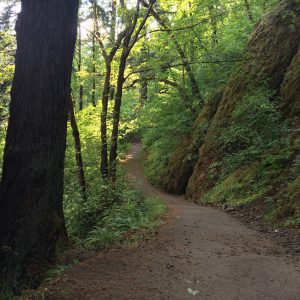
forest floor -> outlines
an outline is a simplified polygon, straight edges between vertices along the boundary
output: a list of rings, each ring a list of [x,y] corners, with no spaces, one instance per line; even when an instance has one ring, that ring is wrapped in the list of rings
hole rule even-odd
[[[267,235],[252,229],[226,213],[214,208],[204,207],[186,201],[181,197],[168,194],[150,185],[146,179],[140,161],[140,144],[134,144],[128,156],[126,163],[130,179],[135,181],[148,195],[161,197],[168,205],[168,213],[164,220],[164,224],[158,229],[157,234],[143,241],[136,247],[119,247],[95,254],[88,259],[64,272],[48,285],[44,299],[59,300],[86,300],[112,299],[110,300],[136,299],[140,300],[165,299],[183,300],[187,299],[240,300],[257,299],[300,300],[300,257],[296,255],[288,255],[285,249],[275,242]]]

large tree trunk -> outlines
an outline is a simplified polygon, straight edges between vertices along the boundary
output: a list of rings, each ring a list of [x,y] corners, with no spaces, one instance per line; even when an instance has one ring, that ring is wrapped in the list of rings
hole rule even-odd
[[[78,181],[80,186],[82,198],[85,201],[87,201],[87,193],[85,175],[83,164],[82,154],[81,149],[81,144],[80,135],[77,124],[75,114],[73,101],[71,93],[70,92],[69,99],[69,111],[70,121],[74,143],[75,153],[77,172]]]
[[[39,269],[53,259],[58,249],[66,243],[66,234],[62,207],[63,193],[64,159],[65,155],[67,118],[73,54],[75,45],[78,5],[78,0],[50,0],[44,1],[22,0],[22,9],[18,19],[16,28],[17,36],[16,66],[11,95],[10,114],[3,165],[3,174],[0,191],[0,266],[1,278],[12,288],[16,287],[18,282],[27,276],[34,276],[34,271]]]

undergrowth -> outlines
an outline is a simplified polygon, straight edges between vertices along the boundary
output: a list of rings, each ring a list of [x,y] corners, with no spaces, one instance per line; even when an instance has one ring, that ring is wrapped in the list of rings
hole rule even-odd
[[[115,205],[108,211],[106,215],[101,221],[99,225],[94,227],[90,232],[88,236],[84,241],[85,245],[89,248],[94,249],[100,249],[108,246],[116,242],[127,243],[131,243],[136,241],[143,236],[144,231],[148,233],[156,229],[161,223],[161,218],[165,211],[166,207],[160,199],[156,198],[146,198],[139,201],[131,199],[126,200],[120,205]]]
[[[279,221],[288,226],[299,226],[300,209],[299,198],[299,162],[298,147],[290,137],[292,132],[287,123],[283,121],[272,92],[261,89],[246,96],[236,107],[231,116],[231,123],[223,131],[218,141],[221,160],[211,165],[209,177],[217,183],[209,192],[205,194],[202,200],[211,203],[226,204],[232,206],[242,206],[260,202],[264,203],[266,221],[275,222]]]
[[[182,136],[189,131],[192,126],[194,118],[190,111],[176,94],[171,92],[167,94],[162,93],[147,102],[139,118],[140,128],[142,135],[143,152],[146,175],[152,184],[157,186],[161,184],[162,179],[165,175],[170,157],[179,141]]]
[[[129,237],[133,240],[145,231],[150,231],[158,225],[165,210],[165,206],[161,200],[154,198],[145,198],[141,191],[137,190],[129,184],[126,178],[125,171],[120,165],[118,169],[117,181],[113,185],[103,181],[99,170],[100,164],[99,156],[100,140],[98,124],[100,112],[100,106],[95,107],[89,106],[84,109],[76,115],[81,138],[84,167],[87,185],[87,202],[82,199],[76,175],[75,155],[71,131],[68,127],[67,147],[65,167],[65,178],[64,209],[66,225],[69,237],[73,243],[92,249],[100,249],[108,246],[114,243],[127,241]],[[127,136],[134,131],[134,125],[131,120],[128,124],[127,115],[125,114],[122,119],[121,130],[122,135],[119,147],[119,158],[122,158],[128,149]]]

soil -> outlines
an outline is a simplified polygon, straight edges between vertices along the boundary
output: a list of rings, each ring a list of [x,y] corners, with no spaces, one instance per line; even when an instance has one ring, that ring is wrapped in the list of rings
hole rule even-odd
[[[94,254],[89,258],[60,275],[48,285],[43,299],[60,300],[109,299],[113,300],[134,299],[142,300],[167,299],[182,300],[187,299],[240,300],[257,299],[300,300],[300,257],[296,254],[288,255],[284,247],[275,242],[270,236],[248,227],[240,221],[226,213],[214,208],[205,207],[186,201],[181,197],[168,194],[150,185],[146,179],[140,161],[140,144],[134,144],[126,160],[129,177],[144,190],[146,194],[159,196],[167,203],[168,213],[163,224],[154,236],[134,247],[121,247]]]

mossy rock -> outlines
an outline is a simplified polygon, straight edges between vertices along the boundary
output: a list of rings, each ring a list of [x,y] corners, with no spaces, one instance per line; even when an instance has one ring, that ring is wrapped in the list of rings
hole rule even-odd
[[[291,111],[297,111],[294,105],[298,100],[294,101],[298,94],[297,90],[295,93],[289,90],[299,89],[299,84],[294,86],[295,82],[299,80],[298,70],[295,70],[298,61],[297,54],[300,41],[300,10],[299,1],[293,0],[291,1],[281,1],[275,10],[267,15],[256,25],[250,41],[247,48],[246,55],[247,59],[239,64],[236,71],[231,77],[224,91],[221,101],[200,149],[198,161],[188,183],[186,194],[187,197],[195,201],[200,201],[202,196],[215,186],[217,180],[212,180],[209,175],[211,165],[222,161],[224,154],[219,151],[219,139],[222,132],[230,123],[231,119],[231,114],[244,97],[252,91],[263,87],[275,91],[274,97],[279,96],[282,83],[286,81],[286,88],[283,88],[281,94],[285,97],[282,101],[289,107],[288,102],[293,107],[287,109]],[[291,75],[285,78],[290,65],[295,66],[290,71]],[[288,78],[291,85],[287,84]]]
[[[176,194],[184,194],[190,177],[198,160],[199,156],[198,152],[200,147],[203,143],[211,121],[215,113],[222,96],[223,89],[219,89],[219,91],[207,102],[196,120],[192,130],[188,135],[182,137],[170,159],[168,166],[167,173],[163,180],[162,186],[167,191]]]

